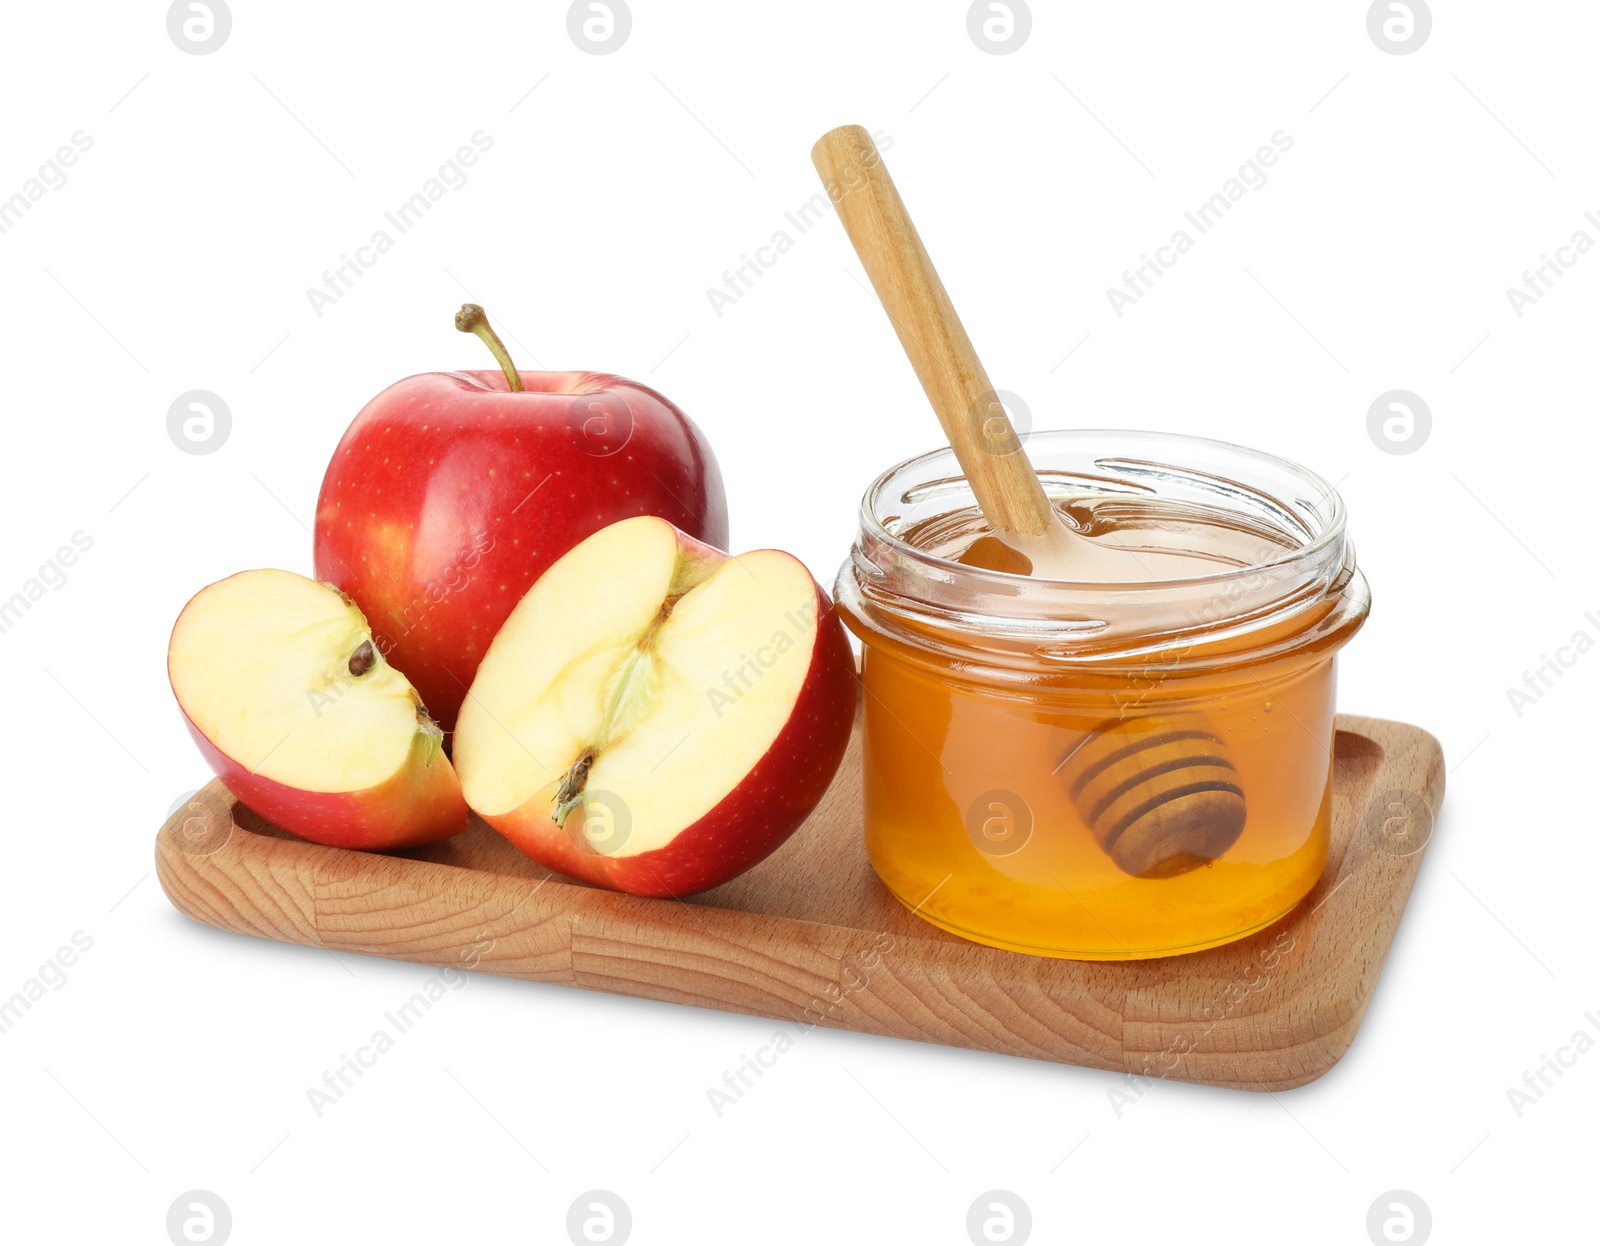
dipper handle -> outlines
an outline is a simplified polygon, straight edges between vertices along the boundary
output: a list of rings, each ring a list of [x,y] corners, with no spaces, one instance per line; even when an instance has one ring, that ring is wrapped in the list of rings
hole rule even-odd
[[[901,199],[871,136],[861,126],[849,125],[830,130],[812,147],[812,160],[945,433],[989,525],[1004,537],[1037,538],[1059,524],[1048,500]]]

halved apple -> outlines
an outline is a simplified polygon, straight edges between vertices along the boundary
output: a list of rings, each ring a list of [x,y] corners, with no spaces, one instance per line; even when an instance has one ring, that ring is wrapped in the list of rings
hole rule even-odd
[[[405,677],[385,661],[359,608],[331,586],[280,569],[242,572],[201,590],[179,614],[167,653],[169,678],[191,734],[214,772],[243,804],[285,831],[321,844],[360,849],[396,848],[439,840],[466,829],[468,816],[458,779],[442,748],[442,735]]]
[[[848,743],[856,700],[854,666],[846,636],[832,605],[801,562],[769,549],[731,557],[650,516],[615,523],[584,540],[551,566],[513,610],[483,659],[457,721],[453,753],[468,805],[533,860],[572,877],[640,895],[681,896],[723,883],[766,857],[802,822],[829,785]]]

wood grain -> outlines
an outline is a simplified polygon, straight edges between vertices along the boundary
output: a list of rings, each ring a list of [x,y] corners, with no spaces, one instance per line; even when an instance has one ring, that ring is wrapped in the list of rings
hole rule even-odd
[[[457,838],[392,856],[326,848],[294,840],[260,821],[214,781],[167,821],[155,842],[158,877],[175,906],[200,922],[254,936],[762,1016],[1126,1072],[1254,1090],[1276,1091],[1304,1084],[1326,1072],[1349,1047],[1367,1007],[1414,881],[1444,790],[1443,754],[1430,734],[1405,724],[1340,715],[1336,741],[1333,833],[1328,870],[1307,900],[1277,925],[1232,945],[1186,956],[1125,963],[1087,963],[1027,956],[971,944],[929,926],[897,904],[873,874],[862,847],[859,729],[835,783],[809,820],[782,849],[746,875],[689,901],[643,899],[588,887],[539,868],[480,822]]]

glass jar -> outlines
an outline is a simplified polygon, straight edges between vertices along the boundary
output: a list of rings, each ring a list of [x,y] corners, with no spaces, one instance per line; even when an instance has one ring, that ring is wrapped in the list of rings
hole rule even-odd
[[[966,939],[1023,952],[1084,959],[1131,959],[1191,952],[1249,935],[1282,917],[1314,887],[1326,864],[1330,823],[1336,653],[1363,622],[1370,605],[1336,492],[1316,475],[1282,459],[1225,443],[1162,433],[1080,431],[1033,434],[1025,446],[1047,495],[1068,523],[1089,537],[1134,551],[1158,577],[1130,583],[1072,583],[1007,574],[958,561],[963,545],[984,531],[971,489],[948,448],[889,469],[863,497],[860,534],[834,592],[845,623],[862,640],[864,813],[867,854],[887,888],[916,915]]]

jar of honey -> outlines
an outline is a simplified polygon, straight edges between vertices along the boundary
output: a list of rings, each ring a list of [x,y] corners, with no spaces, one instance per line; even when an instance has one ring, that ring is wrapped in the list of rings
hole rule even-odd
[[[1370,603],[1335,491],[1312,472],[1270,455],[1211,440],[1152,433],[1081,431],[1033,434],[1025,446],[1052,506],[1080,536],[1127,551],[1136,573],[1123,582],[1066,582],[989,569],[977,554],[992,537],[951,450],[939,450],[894,467],[872,483],[861,505],[859,537],[835,587],[843,619],[862,642],[864,817],[868,857],[887,888],[920,917],[966,939],[1027,953],[1094,960],[1158,957],[1213,947],[1263,929],[1293,908],[1322,876],[1329,844],[1336,653],[1363,623]]]

